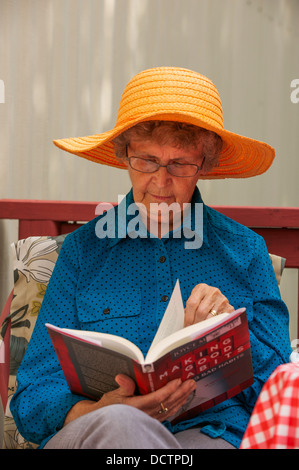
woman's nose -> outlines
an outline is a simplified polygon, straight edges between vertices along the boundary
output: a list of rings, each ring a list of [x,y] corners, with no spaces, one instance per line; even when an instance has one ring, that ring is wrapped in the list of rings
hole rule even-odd
[[[171,175],[168,171],[166,167],[160,167],[153,175],[154,178],[157,185],[162,187],[166,185],[171,181],[172,177]]]

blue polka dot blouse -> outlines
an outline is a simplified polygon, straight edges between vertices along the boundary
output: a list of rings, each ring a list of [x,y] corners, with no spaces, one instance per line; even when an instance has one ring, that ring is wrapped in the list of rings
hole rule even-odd
[[[196,188],[192,203],[192,209],[199,204],[202,209],[202,225],[194,227],[194,220],[179,237],[173,232],[161,239],[151,236],[139,226],[134,226],[131,214],[131,228],[125,234],[123,222],[117,215],[121,212],[126,214],[133,201],[132,190],[114,211],[116,224],[107,228],[106,238],[101,238],[104,231],[103,217],[108,217],[103,214],[66,237],[47,290],[32,338],[17,375],[18,389],[11,402],[11,410],[21,434],[28,440],[42,445],[62,427],[67,412],[81,397],[74,395],[70,392],[61,370],[45,326],[47,322],[63,327],[105,332],[123,336],[134,342],[146,353],[158,327],[177,279],[179,279],[185,304],[194,286],[200,283],[218,287],[235,308],[246,307],[249,324],[255,380],[253,385],[236,396],[202,413],[193,419],[173,426],[166,424],[173,433],[195,425],[202,425],[202,431],[213,437],[220,436],[238,448],[254,405],[264,383],[272,372],[279,364],[287,362],[291,351],[288,330],[288,311],[282,300],[264,240],[253,232],[203,204],[200,193]],[[197,243],[187,249],[186,241],[190,241],[192,232]]]

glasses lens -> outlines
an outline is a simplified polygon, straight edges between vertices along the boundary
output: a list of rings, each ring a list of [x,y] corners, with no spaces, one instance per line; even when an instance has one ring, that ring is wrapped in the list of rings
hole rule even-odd
[[[130,157],[129,160],[131,167],[136,170],[142,172],[148,172],[148,173],[157,171],[159,165],[155,162],[151,160],[137,157]]]
[[[175,176],[184,177],[188,177],[195,176],[198,171],[198,169],[197,165],[189,164],[191,165],[186,164],[172,163],[167,166],[169,173]]]

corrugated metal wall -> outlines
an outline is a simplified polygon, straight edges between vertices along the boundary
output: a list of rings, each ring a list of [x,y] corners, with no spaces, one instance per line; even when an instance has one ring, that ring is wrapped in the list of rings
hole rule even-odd
[[[0,79],[5,88],[5,102],[0,102],[0,197],[11,198],[74,200],[117,200],[117,195],[126,193],[129,188],[129,181],[125,172],[87,162],[58,150],[52,143],[52,139],[103,132],[114,125],[119,100],[124,87],[132,75],[146,68],[162,65],[172,65],[190,68],[206,75],[214,81],[222,97],[225,127],[233,131],[268,142],[276,148],[277,157],[272,167],[265,175],[246,180],[203,181],[199,186],[205,201],[210,204],[218,204],[298,206],[298,189],[299,105],[291,101],[291,81],[299,77],[298,41],[299,37],[299,0],[0,0]],[[0,225],[1,287],[1,307],[12,281],[7,279],[8,246],[15,236],[15,224],[6,222]],[[285,292],[291,312],[296,307],[293,291],[296,287],[295,278],[287,274]]]

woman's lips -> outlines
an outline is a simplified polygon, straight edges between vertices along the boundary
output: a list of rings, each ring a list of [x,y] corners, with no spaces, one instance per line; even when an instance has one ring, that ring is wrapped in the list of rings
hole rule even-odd
[[[151,194],[151,197],[156,200],[162,202],[162,201],[167,202],[172,200],[173,198],[173,196],[163,196]]]

